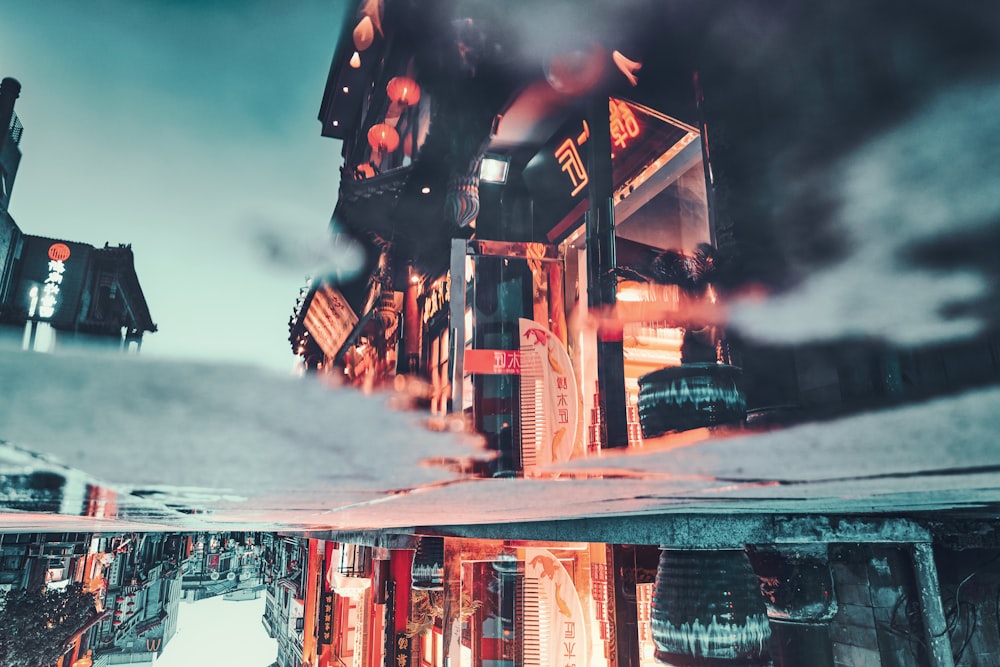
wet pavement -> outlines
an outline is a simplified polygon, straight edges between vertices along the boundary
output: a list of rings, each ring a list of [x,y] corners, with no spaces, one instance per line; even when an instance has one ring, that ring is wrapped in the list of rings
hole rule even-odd
[[[988,507],[1000,501],[1000,452],[992,444],[1000,426],[1000,390],[991,387],[766,431],[731,428],[702,429],[648,440],[641,449],[617,450],[532,471],[529,478],[484,479],[470,462],[490,459],[472,437],[426,429],[420,413],[395,409],[401,398],[390,393],[367,396],[304,379],[246,375],[237,379],[243,394],[293,389],[317,404],[295,414],[273,412],[267,435],[275,444],[264,447],[239,446],[246,433],[259,440],[259,421],[231,427],[223,449],[219,435],[209,435],[221,420],[241,418],[240,414],[220,415],[220,400],[199,416],[203,390],[187,394],[181,381],[202,367],[175,370],[178,384],[170,387],[159,364],[13,354],[5,360],[15,367],[52,364],[79,374],[100,369],[115,380],[97,384],[93,394],[46,395],[48,409],[83,416],[100,409],[103,417],[87,424],[84,442],[79,442],[80,425],[73,420],[12,420],[8,428],[20,444],[0,444],[3,504],[6,510],[82,516],[96,507],[90,496],[102,495],[99,518],[182,529],[232,525],[350,530],[539,521],[593,517],[683,513],[780,512],[798,514],[897,514]],[[373,439],[408,456],[364,455],[367,424],[351,433],[337,412],[324,419],[317,405],[347,398],[387,426]],[[115,406],[112,385],[121,397],[154,378],[158,389],[174,407],[162,410],[153,403],[123,418],[130,405]],[[44,379],[33,384],[25,374],[4,410],[8,416],[33,404],[49,385]],[[144,444],[137,447],[124,422],[142,425]],[[43,444],[38,455],[25,447],[32,440]],[[190,410],[183,423],[175,422],[177,410]],[[314,422],[305,434],[302,421]]]

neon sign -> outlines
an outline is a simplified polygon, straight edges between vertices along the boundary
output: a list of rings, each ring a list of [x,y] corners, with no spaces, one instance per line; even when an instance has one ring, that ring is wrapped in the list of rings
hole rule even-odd
[[[640,135],[640,127],[636,115],[625,101],[609,98],[610,126],[612,144],[622,150],[626,149],[630,141]],[[614,152],[611,157],[614,158]]]
[[[570,137],[564,140],[554,152],[554,156],[560,165],[562,171],[568,174],[573,186],[571,196],[575,197],[590,181],[578,147],[583,145],[589,137],[589,128],[585,120],[583,122],[583,130],[576,138]]]
[[[562,141],[554,151],[553,155],[559,164],[562,171],[568,175],[572,186],[570,196],[574,197],[589,183],[589,177],[579,150],[588,139],[590,133],[588,123],[584,120],[582,124],[582,131],[577,135],[568,137]],[[627,149],[630,143],[640,135],[641,129],[638,117],[627,102],[613,98],[609,98],[610,131],[613,149],[621,151]],[[612,151],[612,160],[616,156]]]
[[[66,268],[65,262],[71,254],[68,246],[63,243],[53,243],[48,250],[48,274],[40,291],[37,286],[32,286],[29,292],[30,301],[28,315],[33,318],[37,312],[39,318],[48,319],[54,316],[59,300],[59,296]]]

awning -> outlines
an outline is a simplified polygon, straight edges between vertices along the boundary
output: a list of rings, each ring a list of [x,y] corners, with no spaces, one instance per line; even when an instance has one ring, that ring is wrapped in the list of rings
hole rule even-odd
[[[328,571],[327,579],[329,587],[340,596],[358,600],[362,598],[366,590],[371,587],[371,579],[367,578],[344,576],[331,567]]]

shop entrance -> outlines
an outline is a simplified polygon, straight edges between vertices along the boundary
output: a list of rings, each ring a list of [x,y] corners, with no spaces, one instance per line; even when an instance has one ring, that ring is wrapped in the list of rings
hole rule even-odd
[[[494,476],[530,474],[535,467],[575,456],[580,443],[580,398],[575,365],[570,356],[566,306],[565,261],[557,246],[540,243],[455,240],[452,249],[452,338],[454,342],[453,403],[487,439],[488,446],[498,452]]]

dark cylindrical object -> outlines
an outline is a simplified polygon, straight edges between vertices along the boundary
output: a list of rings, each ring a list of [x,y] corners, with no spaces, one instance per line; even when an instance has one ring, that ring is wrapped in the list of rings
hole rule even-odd
[[[412,588],[418,590],[443,590],[444,573],[443,575],[445,549],[444,538],[423,536],[419,539],[411,569],[412,579]]]
[[[640,377],[638,406],[640,422],[644,437],[649,438],[671,432],[743,421],[746,413],[746,398],[739,386],[741,369],[730,365],[707,363],[693,363],[662,369]]]
[[[15,101],[19,96],[21,89],[20,83],[15,79],[7,77],[0,80],[0,134],[0,144],[4,143],[1,139],[5,139],[13,116]]]
[[[760,582],[761,592],[770,618],[783,621],[803,623],[825,623],[834,617],[838,609],[825,544],[775,547],[765,546],[747,548],[747,554],[752,567]]]
[[[656,659],[667,664],[682,667],[766,666],[770,664],[768,645],[770,628],[758,582],[743,550],[702,551],[696,550],[662,550],[658,567],[651,616],[652,635],[656,646]]]

